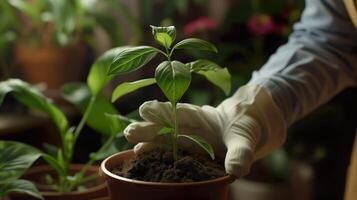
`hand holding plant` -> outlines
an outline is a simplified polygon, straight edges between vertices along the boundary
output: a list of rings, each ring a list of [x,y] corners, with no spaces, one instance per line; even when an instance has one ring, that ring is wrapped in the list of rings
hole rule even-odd
[[[157,41],[165,47],[165,52],[152,47],[135,47],[125,50],[115,58],[110,68],[109,74],[126,73],[131,70],[126,69],[121,71],[116,68],[121,63],[130,64],[132,70],[140,68],[159,52],[168,58],[156,68],[155,81],[171,103],[147,102],[140,107],[140,115],[148,122],[138,122],[130,124],[124,131],[129,142],[140,143],[134,148],[136,152],[144,151],[163,144],[160,139],[162,135],[171,135],[174,154],[177,150],[178,138],[188,138],[204,148],[213,158],[213,148],[220,157],[225,157],[225,168],[227,173],[240,177],[248,173],[251,165],[254,161],[262,157],[282,143],[284,136],[284,130],[278,128],[283,121],[271,96],[263,87],[256,85],[247,85],[242,87],[231,97],[222,102],[217,108],[206,106],[200,107],[188,104],[179,104],[178,102],[189,86],[192,72],[203,75],[210,81],[224,90],[227,94],[230,90],[230,77],[226,69],[221,68],[216,64],[206,60],[199,60],[185,64],[178,61],[172,61],[173,51],[180,49],[188,49],[205,50],[216,52],[216,48],[210,43],[197,39],[187,39],[179,42],[170,49],[175,34],[172,27],[153,27],[153,32]],[[122,85],[135,85],[141,87],[137,82],[120,84],[113,93],[114,101],[117,93],[125,93]],[[272,143],[273,138],[280,138]],[[279,130],[274,133],[270,130]],[[128,60],[133,62],[126,62]]]

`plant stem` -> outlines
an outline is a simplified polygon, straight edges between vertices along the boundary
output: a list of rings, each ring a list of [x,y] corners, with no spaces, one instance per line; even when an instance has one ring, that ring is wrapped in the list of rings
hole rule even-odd
[[[171,55],[168,49],[168,48],[165,47],[167,57],[168,61],[171,61]]]
[[[93,165],[95,161],[97,161],[96,157],[94,156],[90,158],[90,159],[81,170],[81,171],[77,173],[79,174],[78,176],[79,178],[75,182],[72,186],[71,184],[71,190],[79,184],[80,184],[84,182],[83,179],[85,174],[89,168]],[[104,144],[95,154],[97,154],[106,149],[112,144],[116,136],[115,134],[112,134],[107,140]]]
[[[91,111],[93,106],[96,99],[96,96],[92,96],[89,103],[81,120],[76,129],[74,135],[75,133],[75,142],[78,137],[83,127],[84,126]]]
[[[71,145],[72,145],[71,152],[63,152],[65,156],[65,160],[66,164],[65,168],[65,172],[68,173],[68,168],[70,163],[72,159],[73,151],[74,144],[75,145],[79,135],[85,124],[89,115],[92,110],[94,103],[96,100],[96,96],[92,96],[82,117],[74,133],[74,138]],[[72,190],[73,187],[71,186],[72,185],[68,186],[68,182],[66,179],[66,177],[62,177],[62,180],[60,180],[60,185],[59,183],[61,189],[59,190],[68,191]],[[64,150],[68,149],[63,146],[65,146],[64,142],[65,144],[64,138],[62,138],[63,148]],[[70,133],[65,133],[68,134]]]
[[[172,105],[172,109],[174,125],[174,134],[172,135],[173,151],[174,161],[177,161],[178,159],[178,146],[177,142],[179,130],[178,123],[177,108],[177,104],[175,103],[173,104]]]
[[[163,51],[159,49],[155,48],[154,49],[163,55],[167,58],[169,59],[169,55]]]

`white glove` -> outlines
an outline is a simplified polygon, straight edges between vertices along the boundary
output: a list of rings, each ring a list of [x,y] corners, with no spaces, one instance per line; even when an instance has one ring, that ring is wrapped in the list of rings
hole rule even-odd
[[[225,159],[225,164],[226,172],[237,177],[243,176],[247,174],[253,161],[258,159],[264,156],[283,143],[285,137],[286,125],[278,108],[267,91],[263,88],[259,86],[244,86],[239,89],[236,94],[222,102],[217,108],[206,106],[201,107],[189,104],[178,104],[178,109],[177,114],[179,122],[180,133],[189,134],[196,134],[202,137],[213,146],[216,155]],[[168,102],[164,103],[154,101],[145,102],[139,109],[140,115],[146,121],[132,123],[123,131],[129,142],[138,143],[134,149],[135,153],[146,151],[160,144],[160,136],[157,134],[166,122],[162,119],[172,120],[171,106]],[[179,141],[182,146],[190,149],[194,148],[199,149],[199,147],[191,142],[187,141]]]

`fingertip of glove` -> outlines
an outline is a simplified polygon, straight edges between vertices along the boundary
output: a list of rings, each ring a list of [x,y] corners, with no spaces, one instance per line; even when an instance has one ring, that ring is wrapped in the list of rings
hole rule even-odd
[[[136,128],[135,127],[137,126],[136,122],[130,124],[124,129],[123,133],[125,137],[130,143],[134,143],[134,138],[132,136],[134,135],[132,134]]]
[[[229,164],[225,166],[226,170],[227,173],[236,177],[236,178],[240,178],[248,174],[250,170],[250,167],[249,167],[242,165],[235,165]]]
[[[139,108],[139,111],[140,113],[144,110],[153,106],[153,104],[157,104],[159,102],[157,100],[153,100],[151,101],[147,101],[142,104]]]
[[[225,163],[226,172],[239,178],[248,174],[253,160],[253,153],[250,148],[246,148],[239,146],[235,148],[228,148],[228,151],[226,156]]]
[[[150,151],[151,150],[155,148],[156,146],[156,144],[152,143],[137,143],[139,144],[135,145],[133,151],[134,149],[134,152],[136,155],[139,154]]]

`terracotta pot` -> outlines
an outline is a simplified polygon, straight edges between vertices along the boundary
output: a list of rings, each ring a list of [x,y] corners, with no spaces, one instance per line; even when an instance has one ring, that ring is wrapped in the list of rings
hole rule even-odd
[[[86,191],[81,192],[77,191],[65,193],[61,193],[52,191],[46,191],[40,188],[45,188],[40,185],[37,186],[43,196],[47,200],[91,200],[97,198],[106,197],[108,193],[105,182],[102,178],[98,177],[91,185]],[[55,174],[55,173],[51,166],[44,165],[42,166],[36,166],[29,169],[24,176],[25,179],[32,180],[36,180],[44,174]],[[34,200],[36,199],[24,194],[20,194],[16,193],[11,195],[11,200]],[[72,172],[77,172],[81,170],[84,165],[74,164],[69,167]],[[92,166],[87,173],[89,175],[93,174],[98,173],[98,166]]]
[[[231,176],[227,176],[211,180],[191,183],[168,183],[150,182],[133,180],[115,175],[111,171],[113,168],[121,164],[126,160],[135,156],[134,151],[130,150],[112,155],[103,161],[100,168],[100,173],[105,179],[108,186],[110,198],[114,200],[132,200],[136,199],[155,200],[192,200],[227,200],[228,196],[228,185],[236,179]]]
[[[20,64],[24,78],[27,81],[34,84],[44,82],[47,84],[48,89],[59,89],[63,84],[74,81],[79,81],[81,76],[85,62],[85,58],[86,50],[84,46],[80,44],[70,45],[63,47],[41,47],[39,48],[31,47],[21,44],[17,44],[15,48],[15,57],[18,63]]]

